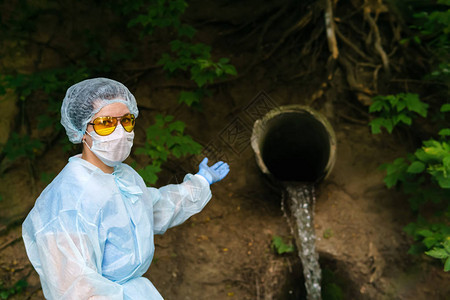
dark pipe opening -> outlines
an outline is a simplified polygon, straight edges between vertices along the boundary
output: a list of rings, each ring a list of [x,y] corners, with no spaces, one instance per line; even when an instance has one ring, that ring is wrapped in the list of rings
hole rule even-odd
[[[326,167],[330,158],[331,147],[329,134],[325,126],[309,113],[305,111],[301,112],[287,112],[274,117],[267,122],[261,150],[262,159],[270,172],[277,179],[282,181],[315,182],[321,180],[326,174]]]

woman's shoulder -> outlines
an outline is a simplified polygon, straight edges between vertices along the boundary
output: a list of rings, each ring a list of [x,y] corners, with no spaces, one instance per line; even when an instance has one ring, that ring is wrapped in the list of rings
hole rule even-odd
[[[36,201],[34,209],[36,212],[41,211],[46,211],[46,215],[50,216],[54,216],[58,215],[60,211],[78,210],[82,207],[87,206],[82,203],[92,200],[92,198],[97,197],[102,194],[98,189],[104,189],[106,188],[103,182],[99,181],[98,176],[95,176],[95,171],[86,167],[81,163],[79,161],[69,160],[69,162],[53,180],[42,192]]]

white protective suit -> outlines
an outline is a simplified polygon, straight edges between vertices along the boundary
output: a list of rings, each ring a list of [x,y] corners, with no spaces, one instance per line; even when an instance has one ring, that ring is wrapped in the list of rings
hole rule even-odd
[[[112,174],[107,174],[79,156],[69,158],[69,163],[41,194],[23,224],[23,237],[29,258],[40,277],[44,294],[47,299],[137,299],[163,299],[149,280],[141,276],[148,270],[155,250],[153,235],[163,233],[169,228],[183,223],[186,219],[202,210],[211,197],[209,185],[203,176],[187,174],[182,184],[164,186],[160,189],[147,188],[143,180],[130,166],[123,164],[118,165]]]

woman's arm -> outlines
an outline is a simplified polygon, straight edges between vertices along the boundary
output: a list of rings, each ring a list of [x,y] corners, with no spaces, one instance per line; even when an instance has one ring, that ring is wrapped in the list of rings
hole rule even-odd
[[[170,185],[162,187],[159,190],[150,188],[153,200],[154,224],[154,232],[157,234],[162,234],[169,228],[178,225],[182,223],[191,216],[201,211],[211,198],[210,184],[214,183],[223,179],[228,174],[229,170],[228,164],[221,161],[217,162],[212,167],[208,166],[208,158],[204,158],[199,167],[199,172],[195,175],[187,174],[183,183],[178,185]]]
[[[159,189],[153,188],[149,188],[153,201],[154,229],[155,234],[163,234],[167,229],[181,224],[191,216],[201,211],[211,198],[210,186],[206,179],[199,175],[186,174],[183,183],[177,185],[173,184],[165,186]]]

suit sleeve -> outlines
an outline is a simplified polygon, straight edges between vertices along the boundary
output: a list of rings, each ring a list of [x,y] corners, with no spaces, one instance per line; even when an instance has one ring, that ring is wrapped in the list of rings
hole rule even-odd
[[[183,183],[179,184],[171,184],[158,189],[154,188],[149,188],[153,202],[154,229],[155,234],[162,234],[169,228],[179,225],[195,214],[201,211],[211,198],[210,186],[206,179],[199,175],[186,174]]]

